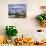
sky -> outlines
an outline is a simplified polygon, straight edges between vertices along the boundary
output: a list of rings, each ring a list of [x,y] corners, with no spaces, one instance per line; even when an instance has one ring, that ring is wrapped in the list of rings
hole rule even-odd
[[[9,9],[11,13],[16,13],[17,12],[21,13],[26,11],[26,5],[24,4],[9,4],[8,7],[9,8],[8,11]]]

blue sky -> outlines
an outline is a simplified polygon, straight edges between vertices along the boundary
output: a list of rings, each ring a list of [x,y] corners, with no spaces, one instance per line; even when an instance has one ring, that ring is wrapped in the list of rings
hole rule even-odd
[[[8,6],[8,10],[12,13],[21,12],[19,13],[26,12],[26,5],[24,4],[9,4]]]

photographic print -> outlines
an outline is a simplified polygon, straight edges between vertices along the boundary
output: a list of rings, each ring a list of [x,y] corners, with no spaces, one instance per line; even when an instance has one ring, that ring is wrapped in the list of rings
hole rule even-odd
[[[11,18],[26,18],[26,5],[24,4],[9,4],[8,7],[8,17]]]

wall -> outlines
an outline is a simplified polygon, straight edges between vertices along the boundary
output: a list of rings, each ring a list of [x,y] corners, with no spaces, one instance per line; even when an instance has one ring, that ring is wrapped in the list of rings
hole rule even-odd
[[[35,18],[36,15],[41,13],[40,6],[45,5],[46,5],[46,0],[0,0],[0,33],[3,34],[4,34],[4,29],[6,25],[15,25],[17,27],[18,31],[19,31],[18,36],[21,36],[23,34],[25,36],[32,36],[30,35],[36,32],[36,29],[42,29],[46,30],[46,29],[39,26]],[[17,4],[22,3],[23,3],[27,5],[27,17],[24,19],[16,19],[18,18],[14,19],[15,18],[12,19],[8,18],[8,4],[13,4],[11,3],[15,4],[19,3]]]

